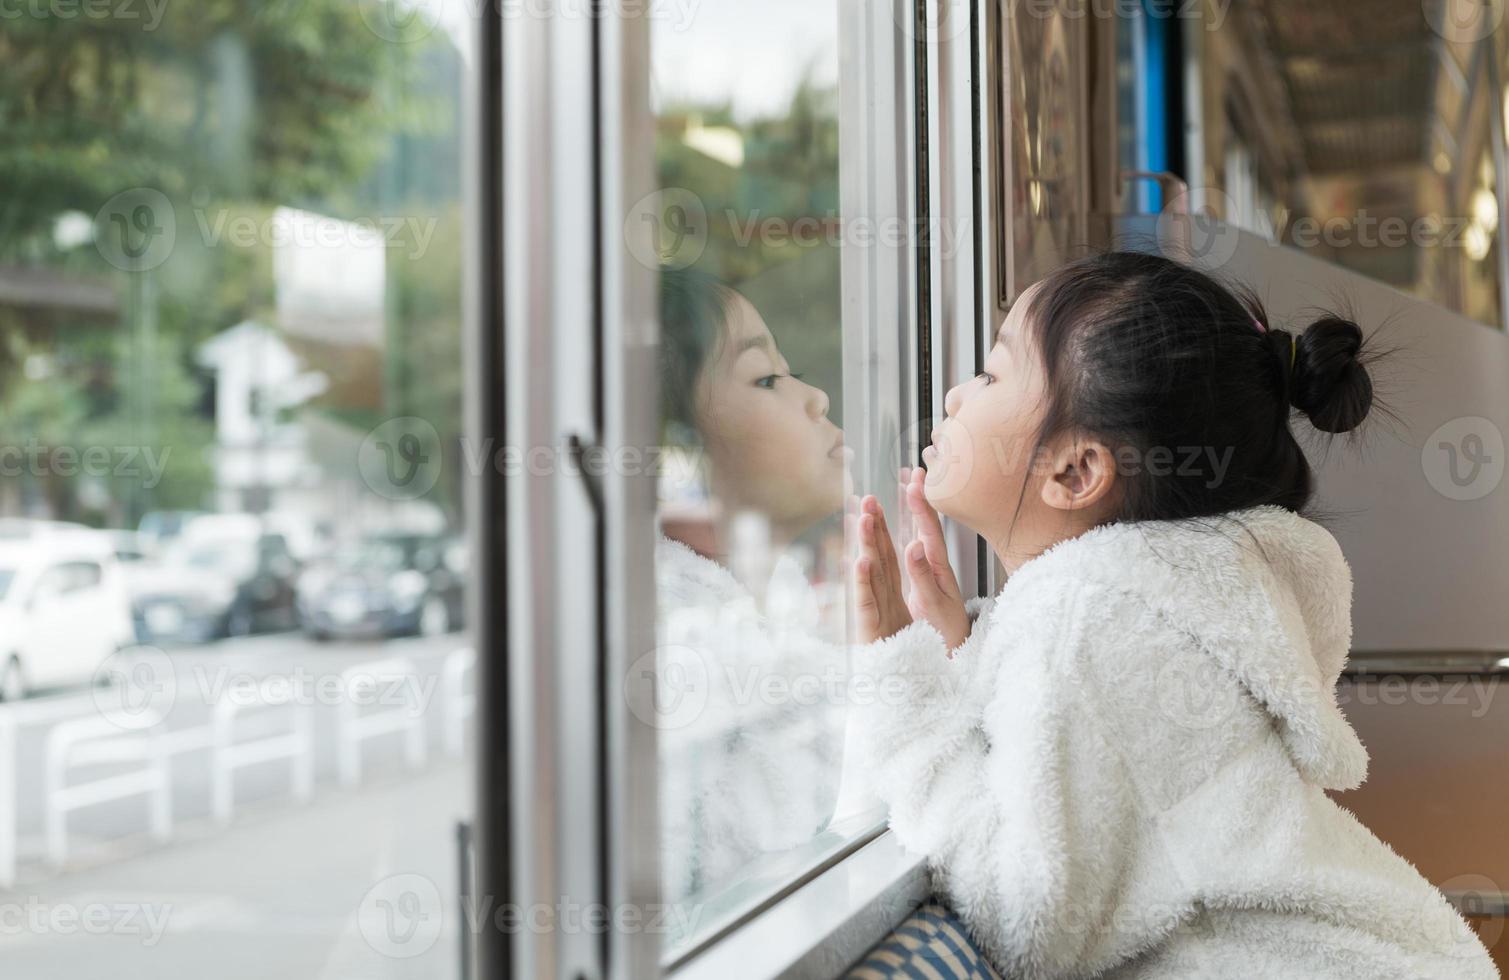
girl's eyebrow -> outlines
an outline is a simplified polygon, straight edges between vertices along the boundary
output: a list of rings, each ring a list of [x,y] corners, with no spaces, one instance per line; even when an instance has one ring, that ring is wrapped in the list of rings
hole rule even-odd
[[[750,350],[760,349],[770,353],[773,346],[770,338],[766,335],[755,335],[744,338],[735,348],[735,357]]]

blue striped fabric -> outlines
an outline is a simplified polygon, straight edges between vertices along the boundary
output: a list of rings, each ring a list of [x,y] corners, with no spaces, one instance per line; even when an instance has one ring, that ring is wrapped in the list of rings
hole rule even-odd
[[[891,980],[898,977],[913,980],[1001,980],[1000,976],[969,937],[966,928],[947,908],[936,902],[929,902],[918,909],[846,975],[846,980]]]

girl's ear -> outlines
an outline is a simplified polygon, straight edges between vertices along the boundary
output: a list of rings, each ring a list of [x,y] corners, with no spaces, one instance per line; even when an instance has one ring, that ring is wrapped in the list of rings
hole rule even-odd
[[[1051,508],[1067,511],[1085,511],[1107,499],[1115,487],[1116,471],[1114,454],[1100,441],[1076,435],[1049,456],[1050,465],[1041,489],[1042,501]]]

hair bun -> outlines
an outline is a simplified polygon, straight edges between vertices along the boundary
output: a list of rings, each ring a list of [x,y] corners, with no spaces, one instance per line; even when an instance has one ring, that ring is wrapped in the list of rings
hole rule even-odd
[[[1368,414],[1373,402],[1373,385],[1365,365],[1359,356],[1363,346],[1363,333],[1355,322],[1333,315],[1326,315],[1317,320],[1294,340],[1293,367],[1290,373],[1290,403],[1305,414],[1317,429],[1333,433],[1347,432],[1357,427]]]

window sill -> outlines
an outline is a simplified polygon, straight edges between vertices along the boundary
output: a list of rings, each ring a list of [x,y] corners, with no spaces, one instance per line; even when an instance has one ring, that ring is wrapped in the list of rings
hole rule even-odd
[[[829,980],[857,961],[928,898],[931,888],[923,859],[904,851],[894,834],[885,831],[824,872],[715,941],[691,953],[667,974],[674,980],[723,980],[729,976]]]

